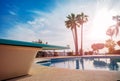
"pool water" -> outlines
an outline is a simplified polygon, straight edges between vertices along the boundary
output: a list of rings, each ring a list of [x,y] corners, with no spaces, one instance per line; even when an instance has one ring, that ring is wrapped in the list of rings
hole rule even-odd
[[[39,64],[46,66],[54,67],[63,68],[75,69],[80,70],[100,70],[115,71],[120,71],[120,58],[58,58],[56,59],[52,59],[49,61],[48,62],[38,63]]]

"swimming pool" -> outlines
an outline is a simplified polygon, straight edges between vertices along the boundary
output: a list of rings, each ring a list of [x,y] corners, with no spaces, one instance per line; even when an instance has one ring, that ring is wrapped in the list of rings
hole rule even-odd
[[[37,63],[45,66],[53,67],[64,68],[74,69],[81,70],[99,70],[114,71],[120,71],[120,57],[84,57],[86,58],[82,57],[78,57],[80,58],[55,58],[50,60],[46,62],[39,62]]]

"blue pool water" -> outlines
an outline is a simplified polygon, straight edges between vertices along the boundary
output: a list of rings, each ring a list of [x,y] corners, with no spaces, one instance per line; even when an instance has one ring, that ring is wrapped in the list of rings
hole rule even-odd
[[[110,58],[60,58],[52,59],[46,62],[42,62],[42,63],[39,62],[37,63],[45,66],[55,67],[62,68],[76,69],[79,70],[100,70],[115,71],[120,71],[120,58],[114,58],[108,57]]]

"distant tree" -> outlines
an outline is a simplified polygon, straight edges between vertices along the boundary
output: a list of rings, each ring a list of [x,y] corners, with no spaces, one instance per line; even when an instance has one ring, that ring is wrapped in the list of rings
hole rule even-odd
[[[37,43],[43,43],[42,40],[38,39]]]
[[[42,45],[43,41],[39,39],[36,41],[31,41],[37,43],[41,43]]]
[[[109,48],[108,49],[109,53],[113,53],[115,50],[115,45],[116,45],[114,41],[110,39],[108,39],[107,41],[106,39],[105,47]]]
[[[97,44],[92,44],[91,47],[93,50],[93,52],[98,53],[100,49],[103,49],[105,45],[102,43],[95,43]]]
[[[117,44],[120,46],[120,40],[116,42],[118,43]]]
[[[94,53],[98,53],[98,49],[96,45],[97,44],[92,44],[91,47]]]

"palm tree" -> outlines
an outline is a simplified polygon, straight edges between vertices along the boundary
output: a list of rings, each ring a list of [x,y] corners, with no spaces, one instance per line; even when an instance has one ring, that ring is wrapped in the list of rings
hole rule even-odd
[[[77,27],[78,25],[76,21],[76,17],[75,14],[71,13],[71,14],[67,16],[67,20],[65,22],[66,27],[71,29],[73,37],[75,48],[75,52],[77,56],[78,54],[78,40],[77,31]]]
[[[118,15],[114,16],[113,15],[113,20],[117,21],[116,22],[115,28],[116,32],[115,31],[116,36],[117,36],[119,32],[120,22],[120,16]]]
[[[106,33],[106,34],[110,36],[112,40],[113,35],[116,35],[117,36],[119,32],[120,22],[120,16],[116,15],[118,16],[113,16],[113,20],[117,21],[116,22],[116,24],[109,27]]]
[[[113,27],[116,25],[112,25],[114,26],[111,26],[107,29],[106,34],[111,37],[111,41],[113,37],[113,36],[115,33],[116,28]]]
[[[116,22],[116,24],[109,27],[106,33],[107,35],[111,37],[111,38],[111,39],[106,40],[106,47],[108,48],[109,52],[110,53],[114,52],[115,48],[114,48],[116,44],[115,43],[115,42],[112,38],[114,36],[114,35],[118,36],[120,24],[120,16],[118,15],[114,16],[113,15],[113,20],[117,21]]]
[[[77,24],[78,22],[81,27],[81,44],[80,55],[83,55],[83,24],[87,22],[88,20],[88,16],[86,15],[82,12],[82,13],[77,15],[76,20],[77,18]]]
[[[113,39],[108,39],[107,41],[106,39],[105,47],[107,47],[109,52],[109,53],[113,53],[115,50],[115,44],[116,46],[115,41],[111,40]]]

